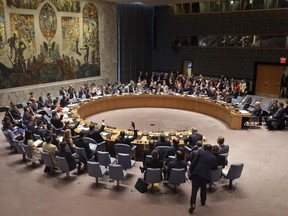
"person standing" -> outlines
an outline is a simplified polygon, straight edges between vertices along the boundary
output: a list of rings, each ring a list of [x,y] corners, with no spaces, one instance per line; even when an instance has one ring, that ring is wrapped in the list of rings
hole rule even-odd
[[[189,170],[191,175],[192,183],[192,190],[190,202],[190,206],[189,213],[193,214],[195,208],[197,193],[200,187],[201,206],[202,205],[203,207],[206,203],[206,192],[207,194],[206,184],[210,182],[211,180],[211,170],[215,170],[218,168],[217,161],[216,157],[211,153],[212,147],[210,144],[206,144],[205,146],[204,144],[204,151],[199,151],[196,156],[194,160],[193,160]]]

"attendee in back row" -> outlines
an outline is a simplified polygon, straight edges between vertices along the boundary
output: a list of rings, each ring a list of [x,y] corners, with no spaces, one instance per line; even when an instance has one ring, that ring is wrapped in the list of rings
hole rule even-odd
[[[225,139],[223,136],[219,136],[217,140],[217,142],[219,146],[219,154],[224,154],[229,153],[229,145],[225,145],[224,143]]]
[[[157,140],[155,147],[162,146],[171,146],[171,145],[170,141],[167,140],[165,136],[165,134],[161,134],[159,140],[158,142]]]
[[[267,119],[266,124],[269,130],[276,129],[277,129],[282,126],[283,127],[285,127],[284,122],[285,111],[286,111],[284,107],[284,103],[283,102],[279,102],[279,108],[276,113],[271,116]],[[282,129],[281,127],[280,129]],[[282,124],[284,125],[281,125]]]
[[[187,144],[188,144],[189,148],[194,149],[192,148],[196,145],[197,141],[202,141],[203,137],[201,133],[200,135],[197,131],[197,128],[192,127],[194,128],[191,129],[192,133],[192,134],[185,138],[184,139],[184,143]]]
[[[95,128],[95,124],[93,123],[92,122],[89,126],[89,130],[86,133],[86,137],[92,138],[94,140],[98,143],[103,142],[104,140],[101,135],[100,133],[103,131],[104,131],[105,126],[105,122],[103,118],[102,123],[100,128],[96,130]]]

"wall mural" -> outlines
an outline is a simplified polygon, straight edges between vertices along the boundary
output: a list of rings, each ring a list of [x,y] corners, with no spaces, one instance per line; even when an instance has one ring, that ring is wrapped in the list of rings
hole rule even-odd
[[[6,0],[7,5],[8,7],[12,7],[24,9],[36,9],[39,5],[39,4],[43,2],[45,0]]]
[[[0,89],[36,84],[89,77],[100,75],[100,63],[98,21],[98,13],[97,9],[92,3],[86,4],[83,8],[82,13],[75,13],[80,7],[79,2],[74,0],[66,0],[60,1],[54,0],[41,4],[40,3],[44,1],[31,1],[27,0],[15,1],[6,1],[9,7],[34,9],[38,5],[39,16],[28,14],[9,13],[10,25],[5,27],[5,12],[2,1],[0,1]],[[60,7],[62,11],[70,11],[72,16],[60,16],[56,14]],[[10,28],[10,35],[5,34],[6,28]],[[80,29],[81,25],[83,29],[83,35],[80,35]],[[82,26],[80,20],[81,16],[83,20]],[[37,35],[34,33],[37,28]]]
[[[75,12],[79,13],[80,11],[80,2],[75,0],[52,0],[50,1],[54,4],[58,11],[71,12]]]

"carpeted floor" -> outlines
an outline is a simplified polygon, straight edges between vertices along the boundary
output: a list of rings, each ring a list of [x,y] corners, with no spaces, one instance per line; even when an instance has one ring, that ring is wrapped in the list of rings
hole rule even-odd
[[[287,171],[286,165],[288,152],[287,143],[288,134],[287,130],[279,131],[267,131],[263,125],[260,129],[249,129],[238,131],[230,130],[225,123],[211,117],[191,112],[167,109],[141,109],[116,110],[90,117],[90,119],[99,123],[104,116],[107,125],[112,125],[124,129],[129,128],[130,121],[135,121],[137,129],[158,130],[158,129],[173,130],[197,127],[199,132],[206,136],[209,144],[216,144],[216,138],[220,135],[225,137],[226,143],[230,145],[229,163],[243,162],[245,164],[241,178],[234,181],[232,191],[227,188],[227,180],[223,179],[215,185],[212,193],[208,193],[207,205],[201,208],[199,197],[194,215],[249,216],[277,216],[286,216],[288,211],[288,190],[286,185]],[[189,181],[179,186],[176,194],[169,188],[161,184],[158,192],[141,194],[134,189],[134,185],[138,177],[142,176],[139,169],[140,163],[130,170],[128,178],[121,182],[120,190],[116,190],[116,182],[110,182],[108,175],[100,179],[100,185],[95,187],[95,180],[86,174],[78,176],[74,175],[70,181],[64,180],[64,174],[51,177],[43,173],[44,167],[31,168],[29,163],[23,163],[20,155],[11,153],[7,148],[8,144],[0,132],[0,168],[1,172],[0,181],[0,215],[14,216],[49,215],[100,215],[116,215],[120,216],[135,215],[140,216],[149,215],[154,216],[163,215],[167,216],[180,215],[188,215],[189,203],[191,192],[191,182]]]

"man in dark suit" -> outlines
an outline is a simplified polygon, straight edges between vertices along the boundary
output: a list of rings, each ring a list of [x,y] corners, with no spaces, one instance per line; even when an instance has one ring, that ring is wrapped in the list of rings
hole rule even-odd
[[[115,139],[115,143],[119,143],[131,145],[131,142],[135,140],[138,137],[138,133],[136,129],[135,128],[135,123],[133,122],[132,121],[131,125],[133,129],[134,133],[132,137],[131,138],[127,137],[126,138],[126,134],[125,131],[121,131],[119,136]]]
[[[167,168],[166,179],[170,179],[169,178],[171,171],[172,168],[178,168],[176,169],[184,168],[186,172],[187,170],[187,164],[184,160],[184,154],[181,150],[177,150],[175,156],[176,156],[175,160],[171,161],[168,165]]]
[[[22,118],[21,114],[13,101],[12,102],[11,100],[10,105],[11,111],[10,109],[11,113],[11,114],[15,120],[20,120]]]
[[[91,123],[89,126],[89,130],[86,132],[86,136],[93,139],[94,140],[98,143],[103,142],[101,141],[105,141],[104,140],[101,135],[100,133],[104,130],[105,126],[105,122],[106,121],[102,120],[102,124],[100,128],[97,130],[95,130],[95,124]]]
[[[284,103],[283,102],[279,102],[279,108],[276,113],[269,117],[266,122],[268,129],[268,130],[272,130],[277,128],[279,127],[282,122],[283,124],[285,113],[286,111],[284,107]]]
[[[149,148],[144,150],[143,153],[143,159],[142,157],[143,167],[147,166],[146,165],[146,157],[147,155],[151,155],[151,153],[155,147],[155,143],[154,140],[150,139],[152,140],[149,140],[149,145],[148,143]]]
[[[217,145],[213,145],[212,148],[212,154],[217,158],[217,162],[218,166],[222,166],[224,168],[226,164],[226,160],[225,156],[219,154],[219,146]]]
[[[197,131],[197,128],[192,128],[191,131],[192,129],[192,134],[185,138],[184,139],[184,143],[189,145],[189,148],[193,149],[193,148],[196,144],[197,141],[202,141],[203,137],[201,133],[200,135]]]
[[[65,142],[61,142],[60,145],[60,150],[55,154],[60,157],[64,157],[66,160],[68,164],[69,168],[70,171],[76,168],[77,163],[78,165],[78,174],[81,174],[81,163],[79,159],[75,159],[72,155],[70,151],[69,153],[66,149],[67,143]]]
[[[157,140],[155,147],[162,146],[171,146],[171,143],[167,140],[166,139],[164,134],[161,134],[159,140],[158,142]]]
[[[175,156],[177,151],[182,151],[180,152],[184,153],[184,148],[180,147],[179,144],[179,140],[175,138],[172,140],[173,145],[171,149],[170,149],[166,152],[165,159],[166,159],[170,156]]]
[[[63,115],[62,115],[59,117],[57,112],[55,111],[52,112],[51,124],[56,128],[63,128],[63,124],[62,119],[63,119]]]
[[[204,151],[199,151],[196,156],[194,160],[193,160],[189,170],[191,174],[192,180],[192,190],[190,202],[190,206],[189,213],[193,213],[193,212],[195,208],[197,193],[200,187],[201,191],[200,193],[201,201],[201,205],[204,206],[206,202],[206,184],[210,182],[211,180],[211,169],[215,170],[218,168],[217,161],[216,157],[211,153],[212,146],[210,144],[206,144],[205,146],[204,144]]]
[[[37,120],[36,125],[37,123],[37,126],[34,131],[35,132],[33,133],[39,135],[43,140],[46,136],[47,132],[47,130],[43,128],[43,122],[41,120]]]
[[[217,139],[217,142],[219,146],[219,154],[224,154],[229,153],[229,145],[224,144],[225,138],[223,136],[219,136]]]
[[[192,162],[196,156],[198,151],[202,151],[203,149],[203,142],[201,141],[197,141],[196,145],[194,147],[189,155],[188,159],[186,160],[189,161],[192,163]]]
[[[159,159],[159,152],[157,150],[153,150],[151,153],[152,159],[149,161],[147,161],[145,167],[140,167],[141,172],[143,173],[148,168],[158,168],[162,169],[164,164],[164,161]],[[144,180],[146,177],[146,171],[144,174]]]

